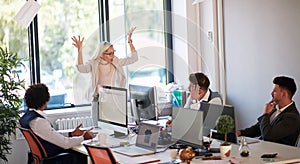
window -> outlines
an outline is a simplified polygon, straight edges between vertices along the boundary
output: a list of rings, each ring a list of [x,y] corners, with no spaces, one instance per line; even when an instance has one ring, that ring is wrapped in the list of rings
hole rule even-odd
[[[135,47],[138,52],[139,58],[138,62],[128,66],[127,69],[127,75],[128,83],[132,84],[153,86],[154,85],[159,86],[167,84],[166,65],[166,38],[165,12],[164,1],[158,0],[145,0],[141,1],[131,0],[109,0],[109,39],[113,44],[118,53],[116,55],[119,57],[125,57],[130,51],[126,38],[124,37],[131,27],[137,27],[137,28],[132,38]]]
[[[80,93],[85,93],[89,89],[84,87],[85,85],[80,81],[87,75],[83,75],[76,72],[75,66],[77,62],[77,48],[72,45],[71,37],[79,35],[85,38],[84,42],[85,47],[89,47],[89,51],[84,51],[85,57],[90,58],[94,53],[95,48],[99,42],[99,28],[98,21],[99,23],[98,10],[98,1],[94,0],[86,1],[79,1],[67,0],[63,1],[43,0],[39,2],[42,6],[38,14],[38,39],[39,43],[40,71],[41,82],[46,84],[49,88],[51,97],[48,107],[53,107],[70,103],[71,104],[81,104],[90,103],[90,101],[74,95],[80,95]]]
[[[24,58],[28,58],[28,51],[29,53],[28,44],[28,38],[27,33],[28,33],[27,29],[25,29],[17,24],[17,22],[13,20],[18,11],[24,4],[19,2],[20,1],[9,1],[5,0],[7,1],[1,1],[0,4],[0,46],[3,48],[7,48],[9,52],[17,53],[19,57]],[[29,67],[29,63],[28,61],[24,61],[23,65],[21,65],[16,69],[19,74],[20,79],[25,79],[26,81],[26,85],[27,87],[30,83],[30,75],[29,77],[30,72]],[[24,91],[21,91],[21,95],[23,96]]]
[[[132,27],[136,25],[137,29],[133,37],[134,44],[139,54],[139,61],[125,68],[127,73],[128,83],[135,84],[140,84],[146,80],[148,85],[164,85],[168,82],[166,70],[167,64],[169,59],[166,48],[168,38],[165,31],[166,25],[165,2],[171,3],[171,0],[147,0],[143,1],[123,0],[100,0],[80,1],[66,0],[62,1],[38,0],[42,7],[39,11],[37,16],[29,27],[28,31],[24,29],[12,32],[16,36],[14,43],[10,45],[19,46],[19,55],[29,56],[32,60],[25,64],[26,70],[26,76],[28,84],[41,82],[46,84],[49,88],[51,96],[48,108],[60,108],[69,104],[79,105],[86,104],[90,104],[91,100],[86,95],[90,90],[86,84],[91,83],[91,78],[89,74],[79,73],[75,67],[77,60],[77,49],[72,44],[71,37],[79,35],[85,38],[83,48],[83,58],[84,62],[88,61],[94,55],[100,40],[107,40],[113,43],[118,57],[124,57],[129,54],[129,49],[126,38],[126,32]],[[4,6],[1,5],[5,11],[5,19],[13,20],[10,18],[6,18],[8,12],[12,16],[16,15],[11,11],[16,11],[21,8],[22,4],[7,2]],[[19,9],[11,10],[12,6]],[[0,36],[5,36],[3,31]]]

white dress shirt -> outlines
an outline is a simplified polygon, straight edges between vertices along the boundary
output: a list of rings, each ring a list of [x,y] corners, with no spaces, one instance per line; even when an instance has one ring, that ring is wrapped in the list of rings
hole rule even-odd
[[[68,137],[68,133],[60,133],[54,129],[51,125],[50,121],[46,119],[39,117],[31,121],[29,125],[32,131],[37,135],[43,139],[47,141],[65,149],[68,149],[80,144],[84,140],[83,136]],[[42,111],[33,109],[29,109],[29,110],[33,110],[41,115],[46,118],[46,114]]]
[[[291,103],[280,109],[279,109],[278,105],[275,106],[276,110],[271,116],[270,118],[270,122],[271,122],[282,112],[294,102],[292,101]]]
[[[208,90],[202,99],[198,101],[194,100],[194,103],[192,99],[191,101],[191,95],[189,95],[189,96],[184,107],[184,108],[188,108],[192,109],[199,110],[200,106],[200,102],[204,101],[208,101],[208,99],[211,93],[210,94],[210,90]],[[216,97],[212,99],[207,103],[214,104],[222,105],[222,99],[221,101],[220,97]]]

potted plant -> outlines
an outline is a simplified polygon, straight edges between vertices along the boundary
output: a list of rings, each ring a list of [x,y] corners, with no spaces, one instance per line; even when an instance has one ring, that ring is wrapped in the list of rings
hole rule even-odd
[[[25,88],[24,85],[24,80],[20,80],[20,79],[17,73],[16,68],[22,64],[23,59],[18,57],[19,56],[15,53],[8,52],[7,49],[0,48],[0,64],[1,62],[0,72],[1,76],[0,77],[0,143],[0,161],[8,161],[7,156],[10,152],[12,148],[11,147],[11,141],[12,137],[15,132],[19,119],[19,109],[22,103],[22,99],[20,97],[20,91]]]
[[[233,130],[234,126],[234,121],[232,117],[228,115],[222,115],[217,119],[216,124],[216,128],[218,133],[224,134],[224,142],[220,144],[220,152],[223,157],[229,157],[230,155],[231,149],[231,145],[228,141],[227,143],[227,134],[231,132]]]

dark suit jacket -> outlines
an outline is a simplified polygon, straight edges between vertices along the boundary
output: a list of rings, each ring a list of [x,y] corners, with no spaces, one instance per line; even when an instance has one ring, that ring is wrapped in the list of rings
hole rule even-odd
[[[279,143],[288,145],[295,146],[296,141],[298,136],[300,133],[300,118],[299,113],[294,102],[282,112],[271,122],[270,123],[270,118],[271,114],[277,110],[275,109],[269,114],[265,114],[259,117],[257,123],[249,128],[247,128],[243,130],[241,130],[241,135],[243,136],[254,137],[259,137],[264,140]]]

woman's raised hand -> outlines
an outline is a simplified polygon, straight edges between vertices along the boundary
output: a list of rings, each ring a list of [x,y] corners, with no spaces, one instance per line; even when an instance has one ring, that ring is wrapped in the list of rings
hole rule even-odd
[[[73,45],[79,49],[77,50],[81,50],[82,48],[82,44],[84,40],[84,38],[83,36],[81,40],[81,38],[79,35],[77,39],[76,36],[74,36],[71,38],[73,41],[72,45]]]
[[[128,36],[128,42],[132,42],[132,41],[131,37],[133,33],[136,28],[137,27],[132,27],[127,34]]]

